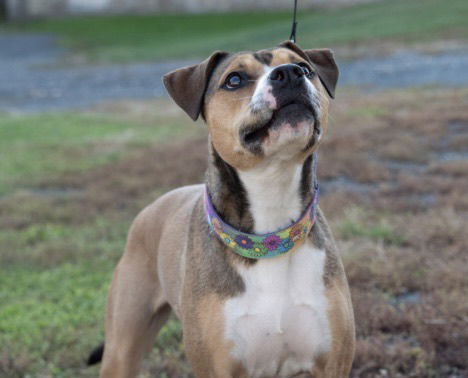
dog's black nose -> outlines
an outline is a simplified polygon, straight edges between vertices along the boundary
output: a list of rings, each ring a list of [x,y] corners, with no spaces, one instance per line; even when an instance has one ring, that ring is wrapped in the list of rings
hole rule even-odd
[[[269,78],[273,85],[280,85],[293,84],[299,82],[305,74],[304,70],[298,65],[294,64],[285,64],[277,67],[270,72]]]

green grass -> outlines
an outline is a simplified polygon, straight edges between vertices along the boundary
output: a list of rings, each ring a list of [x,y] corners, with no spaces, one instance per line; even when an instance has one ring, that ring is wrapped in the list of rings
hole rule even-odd
[[[2,175],[0,179],[0,195],[5,194],[17,187],[32,185],[46,176],[56,175],[68,172],[84,171],[91,168],[117,159],[127,152],[131,146],[166,140],[171,137],[183,135],[188,129],[188,123],[174,119],[168,119],[164,117],[155,117],[146,122],[138,119],[127,120],[108,114],[84,113],[55,113],[48,114],[25,116],[5,116],[0,119],[0,171]]]
[[[232,51],[262,48],[275,45],[288,38],[290,29],[290,12],[251,12],[245,13],[182,15],[108,16],[84,17],[62,20],[51,20],[39,21],[27,24],[12,24],[1,27],[0,31],[34,31],[55,33],[60,36],[62,44],[76,53],[83,54],[89,61],[108,62],[123,62],[156,59],[185,58],[202,57],[217,49]],[[310,10],[301,12],[299,18],[298,41],[303,47],[335,47],[340,45],[376,42],[388,39],[403,42],[423,41],[447,38],[468,38],[468,27],[466,21],[468,10],[468,3],[464,0],[452,0],[448,2],[437,0],[393,0],[369,4],[330,10]]]
[[[103,340],[103,319],[107,290],[113,269],[124,244],[128,222],[117,222],[104,219],[99,219],[80,227],[64,224],[32,224],[24,229],[9,229],[0,231],[0,259],[1,263],[0,276],[0,355],[7,355],[15,361],[16,369],[39,373],[44,370],[56,376],[82,376],[76,372],[84,368],[85,350],[89,351]],[[14,367],[6,375],[13,374]]]
[[[34,268],[14,267],[2,272],[0,279],[0,300],[2,304],[0,312],[0,345],[8,345],[10,353],[19,355],[26,354],[30,358],[42,363],[59,364],[57,351],[67,345],[89,344],[90,339],[97,343],[102,334],[96,337],[93,331],[97,322],[102,321],[104,305],[108,284],[111,278],[112,264],[108,261],[101,260],[100,264],[90,261],[83,260],[80,264],[64,264],[44,270],[39,270]],[[83,360],[83,356],[76,356],[74,360]],[[81,332],[75,332],[79,328]]]
[[[64,197],[61,204],[52,198],[21,194],[20,189],[25,188],[33,189],[63,175],[88,171],[107,163],[121,159],[139,148],[189,134],[193,126],[183,118],[151,110],[143,114],[130,115],[121,109],[116,112],[99,113],[91,112],[59,113],[36,115],[3,116],[0,120],[0,196],[0,201],[0,217],[7,226],[0,229],[0,376],[21,376],[25,370],[36,376],[44,372],[56,377],[97,376],[96,369],[84,369],[86,354],[102,341],[105,298],[113,269],[123,249],[128,228],[134,214],[96,217],[91,215],[84,223],[76,224],[72,221],[75,213],[83,211],[78,204],[73,204],[73,197]],[[180,330],[177,323],[172,322],[162,336],[164,340],[180,346]],[[25,226],[16,227],[11,225],[12,219],[20,218],[24,213]],[[14,218],[4,209],[10,207],[14,207]]]
[[[166,101],[144,105],[144,111],[140,111],[142,105],[120,104],[101,112],[82,112],[33,115],[4,115],[0,120],[0,368],[0,377],[32,376],[75,377],[96,376],[98,368],[85,368],[84,361],[90,351],[103,340],[103,321],[107,291],[113,270],[124,248],[126,235],[135,211],[108,210],[88,211],[84,202],[67,193],[42,196],[33,191],[49,182],[67,186],[66,175],[83,174],[108,163],[117,162],[148,146],[192,135],[198,129],[178,113],[173,115]],[[168,345],[167,354],[182,356],[180,343],[181,335],[179,323],[172,320],[162,332],[157,345]],[[87,212],[80,221],[76,216]]]
[[[337,228],[340,239],[349,240],[349,239],[358,238],[367,239],[373,241],[380,241],[388,245],[400,246],[405,242],[405,238],[394,229],[390,220],[382,214],[372,214],[358,208],[347,209],[347,211],[344,218],[338,223]]]

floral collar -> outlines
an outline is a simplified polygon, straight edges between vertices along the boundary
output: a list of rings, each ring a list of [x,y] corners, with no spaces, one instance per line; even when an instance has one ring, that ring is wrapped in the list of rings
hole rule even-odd
[[[215,233],[220,240],[238,254],[244,257],[254,259],[274,257],[285,253],[293,249],[305,239],[311,230],[316,218],[316,210],[319,194],[318,187],[316,187],[312,201],[298,220],[286,228],[274,232],[263,234],[255,234],[245,233],[236,229],[222,220],[214,208],[207,187],[205,193],[205,212],[211,231]]]

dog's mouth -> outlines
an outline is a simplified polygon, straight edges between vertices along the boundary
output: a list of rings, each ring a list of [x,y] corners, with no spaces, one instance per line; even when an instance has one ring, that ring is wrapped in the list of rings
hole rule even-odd
[[[243,145],[257,153],[264,141],[268,138],[270,130],[280,127],[286,123],[292,126],[292,128],[297,127],[298,123],[305,120],[311,121],[315,124],[317,119],[316,112],[314,108],[311,104],[293,101],[272,112],[270,117],[266,122],[262,122],[259,124],[251,125],[244,127],[240,130],[240,137]]]

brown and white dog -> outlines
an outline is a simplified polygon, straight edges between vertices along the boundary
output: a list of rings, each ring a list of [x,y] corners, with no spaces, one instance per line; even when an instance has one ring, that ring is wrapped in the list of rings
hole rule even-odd
[[[349,376],[354,352],[354,320],[347,280],[326,220],[319,209],[311,232],[300,245],[289,252],[270,259],[250,259],[237,255],[210,231],[203,205],[205,185],[195,185],[170,191],[142,211],[132,225],[124,254],[116,268],[108,299],[105,345],[101,377],[134,377],[142,358],[152,345],[156,334],[173,311],[182,323],[185,351],[196,377],[325,377],[336,378]],[[173,71],[164,77],[165,86],[176,103],[195,121],[201,113],[209,128],[209,162],[206,184],[217,212],[225,222],[244,232],[263,234],[277,230],[297,220],[312,198],[316,179],[312,169],[315,149],[326,131],[329,97],[333,97],[339,72],[330,50],[303,50],[291,42],[286,42],[273,49],[232,54],[217,51],[201,64]]]

